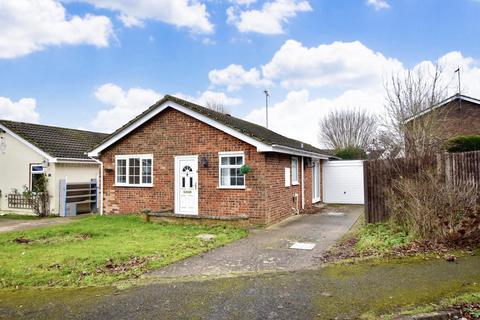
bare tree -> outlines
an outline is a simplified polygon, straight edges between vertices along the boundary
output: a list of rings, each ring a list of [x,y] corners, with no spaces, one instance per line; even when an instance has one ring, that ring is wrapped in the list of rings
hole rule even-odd
[[[220,98],[209,98],[209,99],[205,101],[205,107],[214,111],[226,114],[228,111],[222,99]]]
[[[386,93],[386,118],[385,129],[390,135],[389,143],[397,146],[392,149],[398,149],[398,146],[405,150],[407,155],[413,157],[420,157],[437,152],[441,147],[439,128],[440,111],[434,112],[428,112],[419,116],[422,112],[430,108],[445,98],[447,91],[447,87],[441,85],[442,70],[437,64],[431,73],[423,69],[419,69],[414,71],[409,71],[403,74],[392,75],[385,85]],[[412,121],[405,121],[414,116],[418,116]]]
[[[369,114],[367,111],[359,109],[350,109],[348,110],[333,110],[326,116],[319,121],[320,130],[319,135],[320,142],[330,148],[336,149],[353,148],[358,148],[366,151],[372,140],[377,130],[377,120],[376,116]]]

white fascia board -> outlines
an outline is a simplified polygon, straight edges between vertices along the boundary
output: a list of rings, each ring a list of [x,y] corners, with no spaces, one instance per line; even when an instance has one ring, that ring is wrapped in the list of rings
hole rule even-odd
[[[4,130],[7,133],[22,143],[45,158],[50,162],[56,162],[56,159],[45,152],[31,143],[26,140],[15,133],[8,128],[1,124],[0,125],[0,129]]]
[[[293,148],[283,146],[279,145],[273,145],[269,151],[271,152],[284,153],[292,155],[301,156],[311,157],[317,159],[323,159],[328,160],[329,158],[328,156],[308,151],[305,151]]]
[[[63,163],[82,164],[96,164],[97,162],[92,159],[85,159],[67,158],[56,158],[51,162],[56,163]]]
[[[87,154],[90,157],[97,157],[101,151],[118,141],[143,124],[160,113],[168,107],[170,107],[190,116],[200,121],[218,129],[224,132],[256,147],[258,151],[270,148],[270,146],[239,132],[238,131],[207,117],[197,112],[191,110],[171,101],[166,101],[151,112],[145,115],[117,134]]]

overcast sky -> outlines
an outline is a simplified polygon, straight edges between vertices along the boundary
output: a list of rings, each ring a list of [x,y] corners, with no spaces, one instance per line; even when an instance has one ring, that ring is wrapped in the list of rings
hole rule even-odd
[[[432,63],[438,60],[444,68],[445,80],[452,95],[458,89],[453,70],[461,66],[464,92],[480,99],[480,0],[205,0],[0,0],[0,118],[108,132],[113,131],[166,94],[178,95],[199,103],[209,100],[222,101],[231,114],[260,124],[264,123],[264,89],[271,91],[270,127],[285,135],[317,144],[318,119],[332,108],[363,108],[379,113],[383,110],[383,82],[389,74],[412,69],[431,69]]]

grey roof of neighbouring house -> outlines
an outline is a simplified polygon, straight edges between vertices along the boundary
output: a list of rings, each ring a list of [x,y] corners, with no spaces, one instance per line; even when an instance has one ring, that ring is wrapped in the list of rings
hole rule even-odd
[[[35,124],[4,120],[0,120],[0,124],[49,155],[54,158],[67,159],[78,159],[85,160],[89,159],[86,153],[90,149],[108,136],[108,134],[72,129],[50,126]]]
[[[189,109],[200,114],[220,123],[239,132],[263,143],[270,145],[276,145],[315,153],[327,156],[332,156],[324,153],[324,151],[309,144],[286,137],[264,127],[223,113],[217,112],[194,103],[170,95],[166,95],[161,99],[142,113],[117,130],[110,136],[96,146],[100,145],[111,137],[121,132],[139,119],[148,114],[166,102],[170,101]]]

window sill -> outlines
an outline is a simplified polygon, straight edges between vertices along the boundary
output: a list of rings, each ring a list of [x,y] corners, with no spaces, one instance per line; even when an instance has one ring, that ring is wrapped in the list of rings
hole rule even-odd
[[[312,204],[314,204],[322,201],[320,200],[322,199],[312,199]]]
[[[153,186],[153,184],[134,185],[126,184],[114,184],[114,187],[128,187],[145,188],[152,188]]]
[[[246,188],[246,186],[218,186],[217,189],[224,189],[241,190],[245,190]]]
[[[292,186],[296,186],[299,185],[299,182],[292,182]]]

